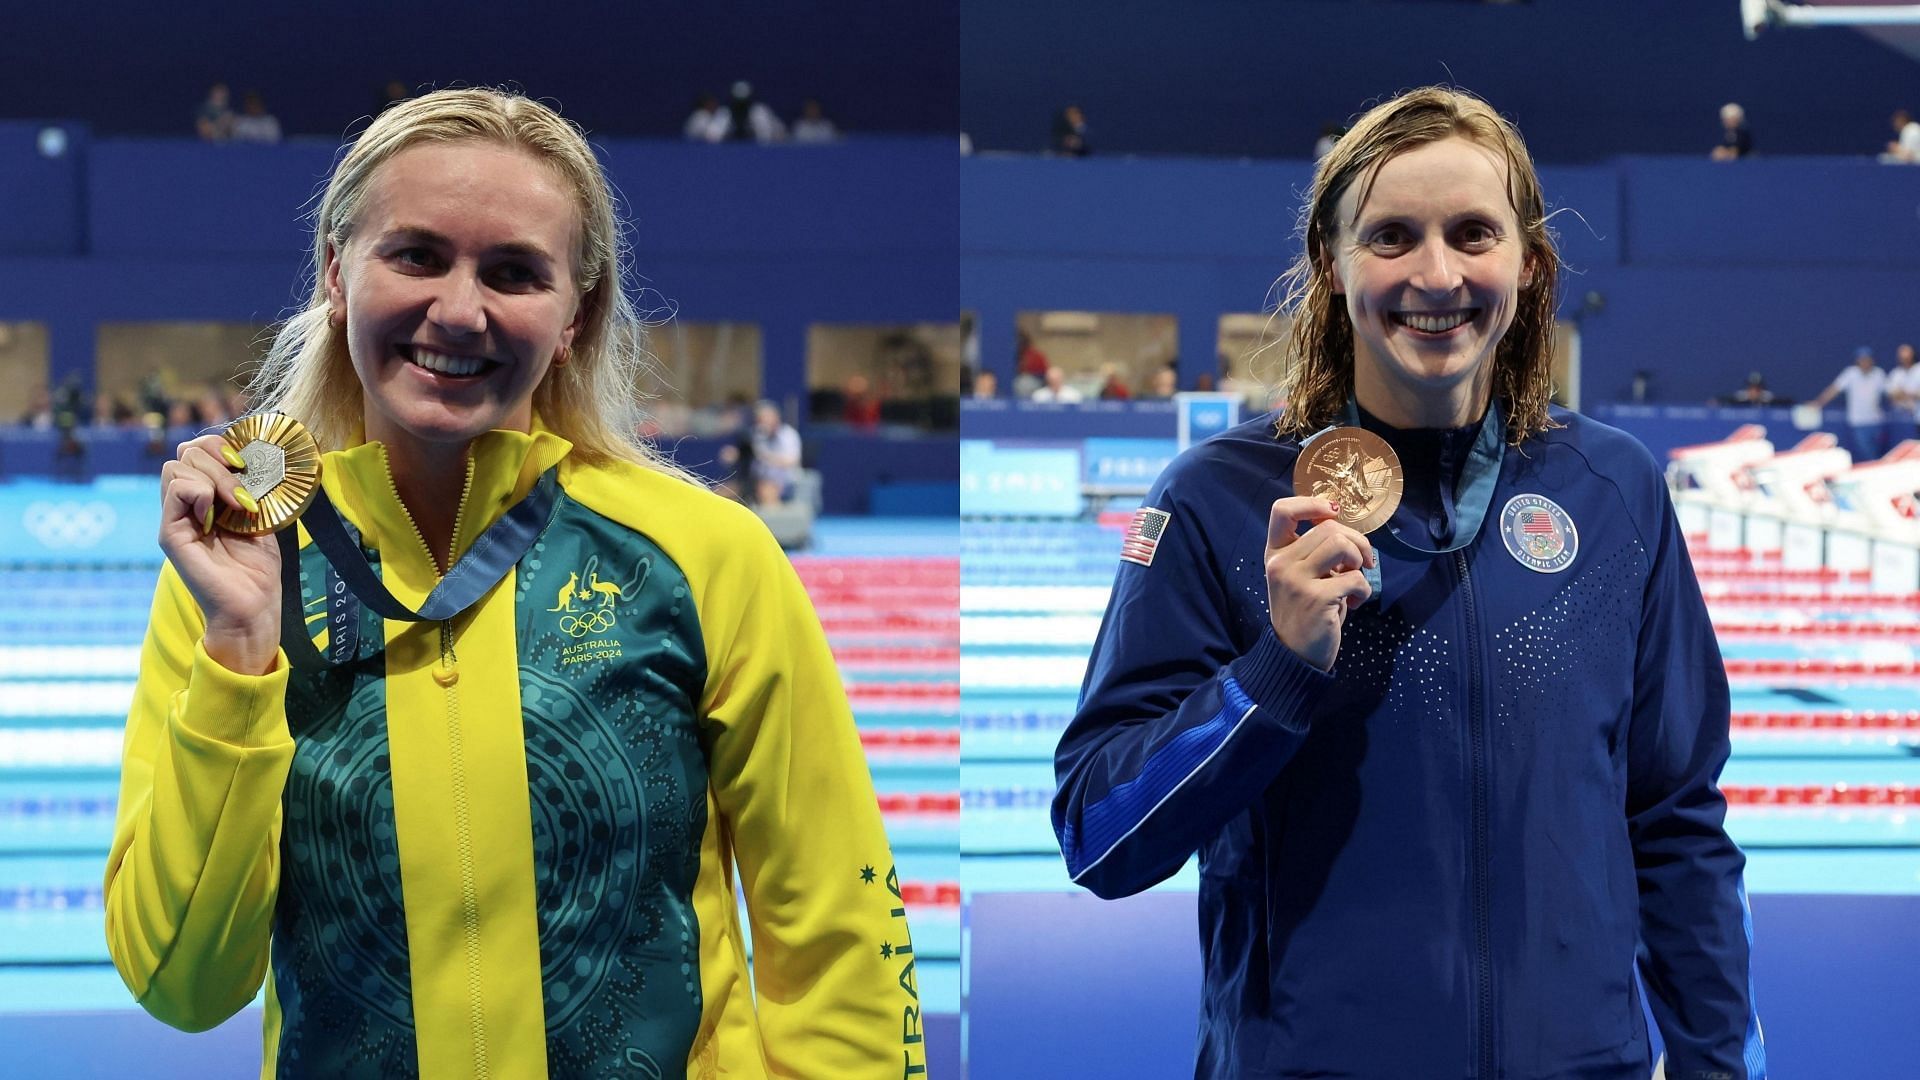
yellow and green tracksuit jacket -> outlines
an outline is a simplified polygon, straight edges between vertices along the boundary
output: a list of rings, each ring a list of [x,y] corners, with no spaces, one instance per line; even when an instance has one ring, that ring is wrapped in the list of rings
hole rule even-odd
[[[248,1003],[266,978],[264,1077],[904,1077],[925,1071],[910,939],[879,811],[843,689],[817,619],[788,560],[751,513],[699,488],[631,464],[584,465],[536,421],[533,434],[495,430],[474,441],[454,539],[456,556],[557,464],[561,493],[551,523],[512,574],[448,624],[388,622],[363,609],[359,656],[333,668],[238,675],[211,661],[200,644],[205,620],[170,564],[161,572],[128,725],[116,828],[106,873],[107,939],[120,975],[151,1015],[187,1031],[213,1027]],[[325,455],[324,487],[397,599],[417,608],[438,580],[436,564],[396,494],[380,443]],[[303,595],[309,613],[322,611],[322,564],[301,530]],[[751,919],[752,980],[738,917],[735,866]]]

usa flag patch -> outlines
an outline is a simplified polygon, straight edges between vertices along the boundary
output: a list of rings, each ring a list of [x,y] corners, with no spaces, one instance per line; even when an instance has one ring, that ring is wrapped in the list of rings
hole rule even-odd
[[[1169,512],[1143,506],[1136,511],[1124,534],[1121,550],[1121,560],[1144,566],[1150,566],[1170,516]]]

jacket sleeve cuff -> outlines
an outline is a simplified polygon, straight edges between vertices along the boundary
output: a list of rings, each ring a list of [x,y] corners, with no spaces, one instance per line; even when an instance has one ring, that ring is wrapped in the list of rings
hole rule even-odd
[[[275,668],[264,675],[254,676],[235,673],[207,655],[202,642],[196,642],[186,701],[176,705],[175,728],[205,741],[224,743],[240,749],[258,749],[291,743],[285,711],[285,698],[291,665],[283,650],[277,653]]]
[[[1302,732],[1307,729],[1313,708],[1334,678],[1312,666],[1279,641],[1271,627],[1266,627],[1251,651],[1232,661],[1227,672],[1252,702],[1268,713],[1287,729]]]

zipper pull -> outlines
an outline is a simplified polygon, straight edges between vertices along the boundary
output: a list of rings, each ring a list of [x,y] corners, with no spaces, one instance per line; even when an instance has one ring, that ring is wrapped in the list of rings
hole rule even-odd
[[[450,621],[441,621],[441,640],[440,659],[432,673],[433,680],[443,688],[450,688],[458,682],[459,674],[455,666],[456,657],[452,647],[452,638]]]

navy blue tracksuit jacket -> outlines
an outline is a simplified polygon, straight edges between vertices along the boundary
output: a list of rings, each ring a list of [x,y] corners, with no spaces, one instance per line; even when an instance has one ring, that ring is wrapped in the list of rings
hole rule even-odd
[[[1058,749],[1054,823],[1073,880],[1105,898],[1132,894],[1163,880],[1199,852],[1204,991],[1195,1075],[1202,1078],[1645,1080],[1651,1070],[1635,954],[1667,1049],[1670,1080],[1762,1080],[1766,1067],[1748,974],[1751,928],[1742,883],[1744,857],[1722,829],[1726,805],[1715,783],[1728,754],[1729,695],[1723,666],[1660,471],[1644,446],[1614,428],[1556,409],[1557,428],[1506,450],[1484,526],[1470,545],[1437,558],[1399,557],[1380,547],[1382,591],[1348,617],[1332,674],[1307,665],[1277,640],[1268,620],[1263,560],[1269,505],[1291,491],[1297,440],[1276,438],[1270,416],[1241,426],[1185,452],[1163,474],[1143,505],[1166,513],[1156,545],[1121,565],[1075,716]],[[1407,462],[1408,494],[1393,522],[1409,540],[1446,540],[1454,524],[1447,482],[1472,433],[1392,433],[1370,419]]]

